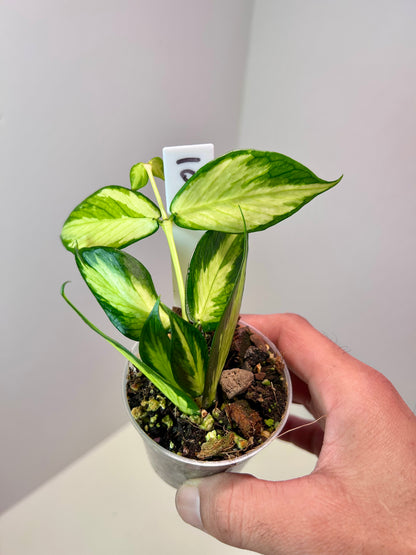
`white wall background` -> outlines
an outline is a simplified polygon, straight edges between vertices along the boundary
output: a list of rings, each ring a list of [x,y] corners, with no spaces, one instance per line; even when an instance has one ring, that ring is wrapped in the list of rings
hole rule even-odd
[[[416,190],[415,167],[416,130],[416,2],[404,0],[351,0],[334,2],[330,0],[294,0],[290,2],[259,0],[255,4],[241,125],[240,145],[280,151],[307,165],[321,177],[330,180],[344,174],[342,182],[334,189],[317,198],[292,217],[266,232],[252,236],[245,309],[259,312],[282,311],[298,312],[355,356],[378,368],[393,382],[412,409],[416,409],[416,328],[415,324],[416,304]],[[267,259],[268,270],[256,272],[257,263],[263,267]]]
[[[252,1],[190,0],[161,1],[93,0],[84,1],[24,0],[4,0],[0,9],[2,70],[1,121],[2,260],[1,265],[1,371],[0,375],[1,477],[0,509],[4,509],[127,421],[121,397],[121,375],[125,360],[90,331],[59,297],[60,284],[67,279],[74,280],[67,293],[91,318],[109,331],[105,317],[79,278],[73,258],[60,244],[59,235],[62,224],[72,208],[99,187],[111,184],[129,185],[129,167],[161,153],[163,145],[214,142],[218,155],[236,146]],[[132,248],[156,277],[158,290],[170,294],[171,286],[169,256],[161,234]]]
[[[6,508],[126,421],[119,391],[122,359],[80,322],[59,297],[59,285],[66,279],[74,280],[68,291],[72,299],[107,330],[99,308],[79,279],[71,256],[59,245],[59,230],[71,207],[100,186],[108,184],[127,185],[130,165],[159,154],[163,145],[213,141],[218,155],[237,146],[281,151],[304,163],[326,180],[345,173],[343,183],[276,227],[252,237],[244,309],[257,312],[290,311],[299,312],[356,356],[377,367],[393,381],[412,408],[416,407],[415,358],[415,192],[413,166],[416,129],[416,36],[414,32],[416,5],[411,1],[254,0],[254,13],[250,0],[103,1],[2,1],[0,22],[3,80],[0,101],[2,228],[1,321],[2,340],[0,386],[2,445],[2,509]],[[158,276],[157,286],[160,291],[170,291],[170,274],[154,255],[168,256],[161,235],[130,249]]]

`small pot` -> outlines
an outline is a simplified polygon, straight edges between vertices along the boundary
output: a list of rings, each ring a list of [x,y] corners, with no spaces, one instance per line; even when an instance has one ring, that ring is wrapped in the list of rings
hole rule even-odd
[[[201,461],[180,456],[162,447],[147,435],[132,415],[127,398],[126,387],[129,371],[129,365],[127,363],[123,383],[123,399],[131,422],[144,441],[146,450],[150,461],[156,473],[167,483],[176,488],[180,487],[187,479],[200,478],[226,471],[240,471],[246,462],[275,440],[283,428],[287,420],[292,399],[292,387],[289,372],[285,363],[283,371],[287,386],[287,400],[285,412],[278,426],[268,439],[255,448],[231,460],[213,461]],[[276,355],[281,355],[273,343],[254,327],[240,320],[241,324],[248,327],[265,341]]]

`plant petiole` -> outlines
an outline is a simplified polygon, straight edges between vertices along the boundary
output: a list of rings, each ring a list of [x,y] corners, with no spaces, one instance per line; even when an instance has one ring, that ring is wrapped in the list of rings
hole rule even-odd
[[[181,306],[182,314],[182,318],[187,321],[185,297],[185,287],[182,273],[179,260],[178,254],[174,240],[173,231],[173,224],[172,219],[168,218],[169,219],[162,219],[160,225],[164,232],[167,239],[170,251],[172,263],[177,283]]]
[[[143,164],[145,168],[149,178],[153,191],[155,195],[156,199],[158,205],[162,216],[162,220],[167,220],[168,216],[165,209],[156,183],[154,177],[151,164],[147,163]]]
[[[169,217],[165,209],[156,183],[154,178],[151,164],[147,163],[143,164],[149,177],[152,188],[161,213],[162,218],[160,221],[160,225],[164,232],[167,239],[168,244],[171,256],[172,263],[177,283],[181,306],[182,314],[182,318],[187,321],[188,319],[186,315],[185,290],[183,275],[181,269],[177,250],[173,234],[173,226],[172,217]]]

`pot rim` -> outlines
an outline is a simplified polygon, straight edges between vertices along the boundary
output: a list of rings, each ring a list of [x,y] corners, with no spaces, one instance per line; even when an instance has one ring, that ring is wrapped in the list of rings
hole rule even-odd
[[[290,408],[292,401],[292,385],[289,371],[282,355],[272,341],[256,328],[240,318],[239,323],[248,327],[265,340],[276,353],[280,355],[284,363],[283,374],[286,380],[287,392],[287,397],[286,408],[279,424],[269,438],[259,445],[240,455],[236,456],[229,460],[211,461],[207,461],[185,457],[172,452],[160,445],[148,436],[131,414],[131,410],[129,406],[126,391],[126,384],[129,371],[129,361],[126,365],[122,383],[122,393],[124,404],[128,413],[130,421],[145,441],[153,450],[171,458],[177,462],[184,463],[190,466],[209,468],[227,468],[244,462],[251,458],[275,440],[284,427],[288,418]],[[134,343],[133,350],[137,350],[138,343]]]

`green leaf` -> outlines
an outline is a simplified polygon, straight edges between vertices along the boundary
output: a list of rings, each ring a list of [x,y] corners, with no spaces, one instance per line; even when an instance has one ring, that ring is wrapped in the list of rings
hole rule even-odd
[[[157,206],[143,195],[119,186],[109,186],[96,191],[76,207],[71,213],[64,224],[61,235],[62,242],[67,249],[74,252],[76,248],[81,248],[95,246],[106,246],[121,248],[153,233],[158,229],[160,212]]]
[[[158,157],[154,157],[148,162],[151,166],[153,175],[163,180],[165,179],[163,162],[162,158]]]
[[[248,251],[248,238],[247,231],[244,232],[244,247],[237,278],[230,298],[216,330],[213,339],[209,358],[202,403],[204,407],[209,407],[215,399],[219,380],[231,346],[235,329],[238,321],[244,287],[246,270]]]
[[[198,170],[174,197],[170,209],[176,224],[184,228],[214,230],[232,233],[241,233],[243,229],[239,205],[244,214],[248,232],[259,231],[267,228],[288,217],[321,193],[336,185],[340,179],[328,182],[319,178],[304,166],[292,159],[277,153],[252,150],[242,150],[232,152],[210,162]]]
[[[204,386],[206,369],[208,360],[208,351],[206,342],[201,332],[173,312],[169,313],[171,325],[171,353],[170,357],[173,374],[177,382],[184,391],[196,397],[202,394]]]
[[[139,351],[142,361],[155,370],[171,384],[177,385],[173,376],[170,359],[171,343],[167,332],[162,323],[160,316],[160,301],[158,299],[143,326],[140,339],[139,347]]]
[[[143,326],[158,298],[150,274],[142,264],[132,256],[122,251],[108,247],[93,247],[76,251],[76,262],[83,278],[112,323],[122,334],[131,339],[139,340]],[[169,321],[165,313],[164,318],[165,327],[169,326]]]
[[[130,177],[131,189],[134,191],[144,187],[148,182],[148,175],[143,163],[138,163],[133,166],[130,171]]]
[[[68,282],[62,284],[61,295],[67,303],[81,318],[90,328],[102,337],[116,349],[130,362],[135,366],[173,403],[185,414],[195,414],[200,411],[194,400],[179,388],[169,383],[152,369],[143,362],[120,343],[108,336],[88,320],[69,300],[65,294],[65,287]]]
[[[198,324],[206,331],[214,330],[224,311],[234,287],[242,262],[244,251],[244,234],[229,234],[213,231],[207,231],[200,240],[195,250],[190,264],[187,282],[187,307],[190,320]]]

